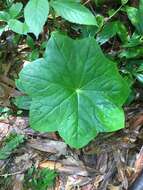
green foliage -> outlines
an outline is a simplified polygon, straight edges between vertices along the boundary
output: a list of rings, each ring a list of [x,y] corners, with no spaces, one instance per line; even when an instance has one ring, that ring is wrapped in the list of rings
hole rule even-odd
[[[107,0],[94,0],[94,1],[96,5],[96,6],[100,6]]]
[[[132,72],[134,76],[135,76],[137,80],[143,84],[143,62],[142,60],[140,64],[137,68],[133,69],[133,71]]]
[[[30,35],[27,35],[26,42],[27,44],[32,50],[35,49],[35,43],[33,39]]]
[[[138,35],[137,33],[133,33],[133,35],[129,38],[127,43],[123,45],[123,47],[128,48],[130,48],[142,45],[143,44],[143,40],[142,36]]]
[[[20,22],[20,21],[15,19],[11,19],[8,21],[8,25],[11,29],[13,31],[19,34],[27,34],[27,33],[29,30],[28,26],[24,23]]]
[[[6,12],[4,11],[0,11],[0,21],[8,21],[10,19],[10,15]]]
[[[39,58],[39,49],[34,49],[33,51],[29,53],[28,58],[29,61],[33,61]]]
[[[128,3],[129,0],[121,0],[121,2],[123,5]]]
[[[108,40],[116,35],[118,35],[122,42],[125,43],[128,41],[128,33],[126,28],[123,23],[122,23],[119,21],[112,21],[114,22],[110,22],[105,25],[100,33],[98,34],[96,40],[97,38],[97,42],[101,43],[99,44],[103,44],[106,43],[108,41],[110,41]]]
[[[126,50],[123,50],[119,55],[120,58],[124,58],[128,59],[137,58],[143,57],[143,47],[133,47],[135,48],[130,48]]]
[[[0,11],[0,20],[6,22],[4,26],[4,30],[5,29],[8,24],[8,27],[13,31],[19,34],[25,34],[29,31],[28,26],[24,23],[20,22],[22,21],[17,20],[18,17],[21,12],[23,7],[22,3],[13,3],[11,7],[8,10],[4,11]],[[2,33],[4,31],[3,29]],[[6,24],[7,22],[7,25]]]
[[[90,25],[97,25],[96,19],[95,17],[89,10],[79,3],[75,2],[72,0],[52,0],[51,5],[54,8],[58,15],[62,16],[62,17],[71,22],[79,24]]]
[[[26,66],[21,72],[19,81],[22,85],[24,90],[32,99],[32,104],[30,108],[30,119],[31,127],[40,131],[59,131],[59,133],[69,145],[76,148],[80,148],[84,146],[98,134],[98,132],[109,132],[124,128],[124,115],[121,107],[127,98],[129,93],[128,87],[125,81],[121,77],[118,72],[115,64],[106,58],[97,44],[94,38],[86,38],[82,40],[73,40],[58,33],[53,33],[51,38],[48,43],[44,59],[40,59]]]
[[[127,10],[126,8],[128,16],[131,22],[135,27],[139,34],[143,34],[143,0],[140,0],[139,7],[138,9],[134,7],[128,7],[127,5]]]
[[[29,0],[25,7],[24,8],[24,14],[23,16],[25,21],[24,23],[20,21],[18,17],[21,12],[23,7],[23,3],[13,3],[9,9],[5,11],[0,11],[0,20],[6,22],[11,30],[19,34],[21,34],[34,33],[37,38],[38,38],[39,34],[42,32],[44,24],[45,24],[48,18],[49,10],[49,1],[47,0]],[[91,25],[97,25],[96,19],[95,17],[85,6],[81,5],[79,0],[68,0],[70,1],[64,0],[53,0],[50,2],[50,6],[55,10],[58,15],[71,22],[80,24]]]
[[[24,138],[24,136],[22,135],[12,135],[14,136],[10,136],[6,141],[5,144],[0,150],[0,160],[3,160],[8,158],[14,149],[15,150],[22,142],[23,144]]]
[[[8,115],[10,115],[10,109],[6,107],[0,107],[0,117],[1,119],[6,118],[7,118]]]
[[[30,188],[32,190],[47,190],[47,188],[52,186],[54,184],[55,178],[58,175],[55,173],[56,172],[48,169],[45,169],[39,170],[34,167],[33,167],[31,168],[30,168],[25,176],[24,181],[24,186],[25,190],[27,190],[27,188]]]
[[[6,22],[10,20],[8,19],[13,19],[17,17],[20,13],[23,7],[22,3],[16,3],[12,5],[8,10],[4,11],[0,11],[0,20],[2,21],[6,21]]]
[[[49,4],[47,0],[30,0],[26,6],[24,10],[24,15],[26,23],[29,27],[29,31],[33,33],[38,37],[39,33],[41,32],[46,21],[48,17],[49,9]]]
[[[22,3],[17,3],[13,4],[9,9],[8,12],[10,16],[11,19],[13,19],[17,17],[20,13],[22,11],[23,5]]]

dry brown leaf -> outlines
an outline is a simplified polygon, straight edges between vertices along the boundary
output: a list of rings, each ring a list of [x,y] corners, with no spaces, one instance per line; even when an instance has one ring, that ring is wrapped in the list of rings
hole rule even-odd
[[[135,162],[135,170],[136,174],[139,174],[143,168],[143,145],[139,153]]]
[[[143,145],[139,153],[135,162],[134,171],[134,172],[131,178],[131,184],[134,180],[135,182],[135,180],[139,175],[140,173],[143,169]]]
[[[70,175],[74,175],[85,176],[89,176],[89,170],[90,172],[92,171],[93,173],[93,169],[89,168],[87,168],[87,170],[84,168],[73,165],[64,165],[63,163],[54,161],[45,161],[47,162],[43,162],[39,164],[39,167],[42,168],[48,168],[52,170],[56,170],[61,173],[64,173]]]
[[[51,140],[46,140],[38,139],[40,140],[35,139],[37,140],[29,140],[27,144],[29,146],[40,151],[47,152],[51,153],[56,154],[59,156],[62,155],[66,155],[67,149],[67,145],[63,142]]]
[[[102,182],[104,178],[104,175],[100,175],[96,176],[94,183],[95,190],[96,189],[98,189],[100,182]]]
[[[81,190],[96,190],[94,186],[91,184],[89,184],[81,188]]]
[[[126,167],[125,160],[123,154],[120,150],[118,150],[114,152],[114,158],[116,163],[116,167],[118,172],[118,179],[122,184],[125,189],[129,188],[128,187],[128,180],[126,176],[126,169],[125,165]]]
[[[8,123],[0,122],[0,141],[4,140],[2,139],[4,138],[8,135],[9,129],[9,124]]]
[[[24,174],[17,174],[19,175],[15,175],[13,178],[13,186],[12,190],[23,190],[23,184]]]
[[[120,186],[115,186],[111,184],[109,184],[108,187],[109,190],[122,190]]]
[[[143,124],[143,114],[140,114],[135,117],[132,117],[134,118],[130,120],[131,129],[132,128],[136,128],[138,126]]]
[[[73,188],[78,187],[84,186],[88,184],[89,184],[89,181],[90,183],[92,179],[88,177],[84,177],[75,175],[71,175],[73,176],[69,176],[67,180],[66,187],[65,185],[65,190],[69,190]]]

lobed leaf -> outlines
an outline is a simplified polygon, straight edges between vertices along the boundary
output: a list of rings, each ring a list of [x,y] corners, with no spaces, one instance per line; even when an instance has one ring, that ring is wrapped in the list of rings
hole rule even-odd
[[[48,43],[44,58],[45,59],[39,59],[24,67],[20,74],[19,83],[21,83],[25,92],[32,98],[32,101],[30,109],[30,122],[33,129],[40,131],[58,131],[61,136],[71,147],[80,148],[84,146],[96,136],[100,132],[109,132],[124,128],[124,114],[121,107],[127,98],[129,93],[129,87],[119,74],[115,63],[106,58],[102,52],[95,39],[91,37],[80,40],[74,40],[68,37],[55,32],[52,35]]]

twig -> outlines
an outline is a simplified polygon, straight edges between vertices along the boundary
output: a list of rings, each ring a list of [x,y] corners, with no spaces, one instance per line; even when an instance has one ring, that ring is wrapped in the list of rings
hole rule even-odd
[[[88,4],[88,3],[92,0],[87,0],[87,1],[82,4],[84,5]]]
[[[109,17],[108,18],[106,21],[106,22],[110,20],[111,18],[112,20],[112,16],[113,18],[121,9],[124,5],[123,3],[113,14]]]
[[[123,3],[112,15],[105,20],[104,21],[104,22],[101,28],[99,28],[99,29],[96,33],[96,35],[101,32],[104,27],[105,26],[108,21],[109,23],[109,19],[110,21],[121,9],[124,5]]]
[[[4,177],[11,176],[23,173],[23,171],[17,171],[19,172],[10,173],[6,174],[8,173],[4,174],[1,174],[0,177]]]

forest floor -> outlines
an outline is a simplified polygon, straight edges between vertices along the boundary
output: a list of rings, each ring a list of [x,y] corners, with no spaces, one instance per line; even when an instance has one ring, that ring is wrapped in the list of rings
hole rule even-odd
[[[143,150],[142,146],[143,130],[141,127],[143,123],[143,104],[134,104],[125,108],[126,114],[126,128],[123,129],[115,133],[105,134],[100,135],[86,147],[80,150],[70,149],[64,142],[60,140],[57,134],[53,133],[38,133],[29,128],[28,121],[28,117],[14,116],[10,115],[4,119],[0,119],[0,141],[11,133],[23,134],[26,139],[24,143],[12,153],[9,159],[0,161],[0,169],[5,168],[5,174],[0,175],[1,190],[5,189],[22,190],[23,184],[22,186],[25,171],[33,165],[40,168],[48,168],[56,170],[58,174],[55,185],[50,189],[61,190],[68,190],[77,188],[83,190],[93,190],[98,189],[102,190],[106,189],[113,190],[127,189],[138,176],[143,168]],[[10,176],[9,183],[5,178]]]

